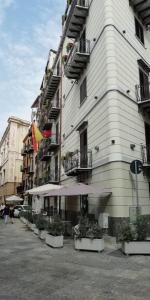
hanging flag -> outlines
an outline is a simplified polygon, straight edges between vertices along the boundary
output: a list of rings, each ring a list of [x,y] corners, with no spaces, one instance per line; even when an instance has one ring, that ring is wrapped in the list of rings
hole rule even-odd
[[[37,143],[41,141],[43,138],[43,136],[39,129],[35,124],[36,123],[33,123],[34,133],[35,139]]]
[[[32,124],[32,141],[34,152],[37,152],[37,142],[36,142],[34,129],[33,122]]]

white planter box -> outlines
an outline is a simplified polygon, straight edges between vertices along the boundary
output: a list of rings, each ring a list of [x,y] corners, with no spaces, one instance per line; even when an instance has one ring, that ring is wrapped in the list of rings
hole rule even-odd
[[[39,235],[39,229],[38,228],[34,228],[34,234]]]
[[[20,217],[21,223],[22,221],[25,225],[29,222],[23,217]]]
[[[39,233],[39,237],[41,240],[45,240],[46,238],[47,233],[48,234],[46,230],[40,230]]]
[[[46,244],[54,248],[59,248],[63,247],[63,236],[53,236],[49,234],[47,234],[45,240]]]
[[[30,228],[33,232],[36,227],[36,225],[29,222],[27,224],[29,228]]]
[[[130,242],[123,242],[122,245],[122,251],[126,254],[150,254],[150,241],[132,241]]]
[[[104,250],[104,240],[102,239],[94,239],[84,238],[80,238],[82,239],[77,239],[73,240],[75,241],[75,249],[77,250],[81,250],[96,251],[100,252]]]

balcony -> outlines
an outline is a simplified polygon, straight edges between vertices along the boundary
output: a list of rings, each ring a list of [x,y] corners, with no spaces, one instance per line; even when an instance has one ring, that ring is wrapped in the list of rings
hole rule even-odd
[[[65,25],[66,31],[66,35],[68,38],[72,38],[76,39],[79,35],[86,21],[86,18],[88,14],[89,8],[89,0],[73,0],[72,3],[69,8],[68,14]]]
[[[27,154],[27,148],[28,147],[24,146],[21,151],[21,155],[24,156]]]
[[[44,142],[44,147],[46,147],[47,151],[50,150],[48,151],[52,151],[58,148],[59,146],[59,138],[55,133],[54,135],[53,132],[51,137],[45,139]]]
[[[32,146],[31,144],[27,146],[27,152],[29,153],[33,153],[34,149],[33,148],[33,144]]]
[[[47,86],[45,90],[44,99],[47,99],[47,101],[50,100],[52,100],[56,92],[61,79],[61,75],[60,70],[55,71],[53,74],[51,74],[49,79],[48,82]]]
[[[88,173],[92,171],[92,151],[90,150],[89,149],[87,153],[83,153],[77,150],[76,152],[72,153],[67,157],[65,158],[64,163],[64,167],[66,175],[71,176],[76,176],[82,173]]]
[[[131,7],[132,5],[134,10],[142,21],[145,26],[146,26],[150,25],[150,1],[148,0],[129,0]]]
[[[50,103],[48,114],[48,118],[51,119],[55,120],[58,116],[60,111],[60,99],[56,97],[50,102]]]
[[[21,164],[20,168],[20,172],[24,173],[25,171],[24,165],[23,167]]]
[[[57,171],[55,170],[50,170],[49,174],[48,172],[45,178],[45,184],[48,183],[59,183],[59,173],[57,169]]]
[[[144,175],[150,176],[150,144],[148,145],[141,145],[142,162],[143,164],[143,172],[146,174]]]
[[[141,85],[136,85],[136,94],[138,105],[140,109],[143,113],[147,113],[146,114],[150,112],[150,84],[146,85],[143,86]]]
[[[88,40],[83,40],[76,43],[75,44],[70,53],[64,68],[65,76],[69,79],[74,79],[78,80],[86,67],[86,66],[89,61],[90,55],[90,41]]]
[[[42,161],[47,161],[51,158],[52,154],[51,153],[46,146],[45,148],[40,150],[39,155],[39,159]]]
[[[27,174],[31,174],[30,175],[34,174],[34,169],[32,165],[28,167],[27,170]]]

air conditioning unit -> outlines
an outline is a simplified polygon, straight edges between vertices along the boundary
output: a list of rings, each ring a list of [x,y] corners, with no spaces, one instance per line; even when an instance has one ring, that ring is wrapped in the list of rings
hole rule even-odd
[[[101,213],[99,216],[98,220],[98,224],[99,224],[101,228],[107,229],[108,227],[108,220],[109,214],[107,213]]]

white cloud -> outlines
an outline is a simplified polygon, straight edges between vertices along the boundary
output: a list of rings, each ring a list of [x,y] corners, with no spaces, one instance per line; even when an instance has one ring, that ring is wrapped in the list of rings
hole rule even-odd
[[[12,5],[14,4],[14,0],[0,0],[0,26],[2,24],[5,18],[5,13],[8,8]]]
[[[15,115],[24,119],[30,120],[31,112],[30,107],[40,91],[40,87],[48,55],[49,49],[52,48],[57,49],[57,48],[61,33],[61,28],[56,20],[62,17],[57,14],[57,18],[52,8],[44,8],[42,12],[42,17],[41,21],[33,25],[30,32],[22,31],[20,40],[10,33],[12,32],[0,31],[1,40],[0,49],[0,57],[1,63],[5,72],[4,76],[0,75],[0,106],[2,110],[0,122],[0,137],[7,126],[6,121],[10,115]],[[14,0],[6,0],[4,1],[0,0],[0,22],[5,16],[5,9],[9,8],[14,2]]]

